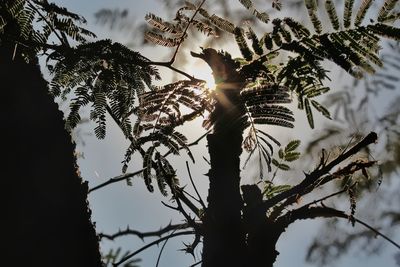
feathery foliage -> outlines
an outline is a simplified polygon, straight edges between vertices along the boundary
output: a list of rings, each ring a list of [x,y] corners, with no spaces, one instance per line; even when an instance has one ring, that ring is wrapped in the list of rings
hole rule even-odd
[[[71,12],[65,8],[46,1],[10,0],[5,0],[0,6],[0,30],[1,38],[14,40],[15,44],[15,49],[19,50],[26,61],[29,61],[37,55],[41,50],[45,52],[48,48],[47,44],[53,33],[64,46],[69,46],[68,37],[75,41],[82,43],[86,42],[86,38],[92,38],[96,37],[93,33],[77,25],[87,22],[82,16]],[[12,20],[17,26],[12,30],[4,32],[9,20]],[[37,22],[34,28],[34,22]]]
[[[109,108],[112,112],[113,116],[120,122],[125,135],[130,137],[132,129],[129,117],[132,113],[137,95],[143,93],[146,87],[151,87],[152,79],[160,79],[157,70],[147,64],[148,60],[136,52],[130,50],[124,46],[118,43],[113,43],[109,40],[102,40],[92,43],[83,44],[69,50],[65,53],[64,58],[56,63],[52,69],[54,77],[51,83],[51,93],[55,96],[59,96],[66,97],[73,89],[76,97],[72,99],[70,106],[71,110],[67,119],[67,129],[72,130],[80,120],[79,112],[80,108],[91,103],[94,108],[91,112],[90,118],[97,123],[95,130],[97,138],[105,138],[105,114]]]
[[[90,107],[90,119],[96,123],[94,131],[98,139],[106,136],[106,123],[109,116],[119,126],[129,143],[123,161],[122,173],[126,173],[135,152],[143,158],[141,175],[148,190],[153,193],[155,181],[161,194],[167,196],[170,189],[178,209],[185,215],[187,224],[196,231],[205,211],[206,222],[209,209],[202,212],[184,196],[175,171],[167,156],[180,154],[180,150],[185,150],[189,158],[195,162],[190,146],[188,138],[177,128],[194,119],[210,115],[203,123],[206,129],[215,126],[213,138],[219,138],[218,126],[231,119],[222,107],[222,97],[226,97],[234,103],[233,125],[239,127],[230,132],[240,137],[246,131],[242,146],[248,153],[245,166],[254,155],[258,154],[260,178],[264,178],[263,166],[267,166],[269,172],[276,168],[272,178],[262,181],[266,183],[263,194],[257,186],[260,195],[256,207],[261,206],[261,220],[273,223],[283,228],[276,233],[277,237],[289,224],[297,219],[319,217],[345,217],[344,213],[330,209],[328,215],[308,214],[312,209],[307,205],[289,212],[285,209],[316,188],[336,178],[346,178],[359,171],[366,176],[366,169],[376,162],[357,160],[332,173],[331,168],[376,140],[376,134],[370,134],[362,144],[343,153],[329,163],[323,154],[319,165],[296,186],[273,184],[277,170],[290,171],[290,163],[300,158],[299,140],[291,141],[283,148],[278,149],[278,157],[273,156],[275,145],[280,147],[280,142],[260,127],[265,126],[294,127],[294,112],[287,106],[295,100],[299,109],[304,110],[310,127],[314,128],[315,111],[330,119],[330,111],[316,98],[331,90],[323,84],[329,73],[321,64],[323,60],[330,60],[358,79],[365,73],[374,73],[376,67],[382,66],[382,61],[379,57],[379,43],[382,37],[400,41],[400,30],[392,24],[400,17],[394,11],[397,0],[385,0],[375,19],[365,23],[364,19],[373,1],[363,0],[358,10],[354,10],[354,0],[345,0],[342,18],[336,11],[337,7],[332,0],[325,1],[323,11],[327,13],[333,31],[328,31],[319,16],[320,11],[316,0],[305,0],[305,6],[312,24],[313,30],[290,17],[270,19],[268,13],[258,11],[252,0],[238,0],[257,19],[270,26],[260,39],[250,24],[245,27],[222,16],[209,12],[203,7],[204,1],[197,5],[187,0],[177,11],[173,20],[169,22],[149,12],[144,18],[151,29],[144,34],[146,40],[157,45],[175,48],[175,53],[169,62],[155,62],[120,44],[105,40],[87,42],[95,35],[77,25],[84,22],[83,18],[46,1],[17,0],[0,3],[0,41],[12,39],[17,50],[21,45],[27,58],[34,56],[41,50],[45,52],[51,51],[47,63],[53,77],[49,88],[52,94],[66,99],[71,93],[70,110],[66,124],[68,130],[72,130],[80,121],[81,109],[86,106]],[[242,58],[233,59],[229,53],[209,48],[204,49],[200,57],[210,63],[218,86],[215,92],[208,91],[204,82],[173,66],[177,54],[182,44],[188,37],[189,29],[193,29],[213,38],[218,31],[230,34],[239,48]],[[155,66],[162,66],[185,76],[188,80],[180,80],[161,86],[153,86],[153,80],[161,78]],[[350,203],[350,220],[353,224],[357,221],[354,216],[356,207],[355,192],[352,187],[347,187]],[[7,26],[10,19],[16,21],[18,31],[11,37]],[[289,52],[281,64],[276,64],[273,60],[284,51]],[[192,219],[185,211],[180,201],[190,208],[198,218]],[[248,215],[241,202],[238,212],[246,221]],[[47,44],[52,33],[59,40],[59,45]],[[281,1],[273,0],[271,7],[281,11]],[[229,119],[217,118],[219,109]],[[34,21],[40,22],[39,31],[33,28]],[[252,242],[250,232],[246,232],[246,241]],[[246,199],[245,208],[251,207],[251,200]],[[196,232],[197,243],[203,232]],[[306,212],[297,217],[302,208]],[[232,90],[227,94],[224,86]],[[199,202],[206,209],[200,198]],[[193,247],[187,246],[188,252]]]

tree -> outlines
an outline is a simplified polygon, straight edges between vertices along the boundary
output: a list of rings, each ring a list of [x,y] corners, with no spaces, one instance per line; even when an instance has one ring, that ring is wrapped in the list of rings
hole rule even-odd
[[[272,266],[278,254],[275,248],[276,242],[288,226],[297,220],[321,217],[348,218],[353,224],[360,223],[399,247],[395,242],[355,217],[354,183],[347,183],[337,192],[298,207],[294,203],[324,184],[348,177],[357,172],[365,174],[367,169],[376,165],[376,161],[368,158],[349,159],[378,139],[375,133],[368,134],[358,143],[334,157],[322,150],[319,164],[296,185],[285,185],[274,183],[276,172],[267,181],[265,170],[272,172],[272,166],[283,171],[290,169],[287,163],[299,159],[299,141],[295,140],[278,150],[278,157],[273,156],[274,144],[281,146],[279,141],[259,125],[293,127],[293,111],[285,105],[293,101],[291,95],[296,96],[299,109],[304,110],[310,125],[314,129],[313,109],[330,119],[329,111],[313,98],[329,91],[322,81],[328,78],[327,71],[320,63],[327,58],[358,79],[366,72],[374,73],[374,65],[381,66],[382,62],[377,55],[381,37],[399,40],[400,30],[390,24],[399,17],[393,10],[398,1],[386,0],[377,15],[377,21],[363,22],[372,1],[363,0],[354,17],[352,13],[354,1],[345,1],[342,27],[333,1],[326,1],[325,8],[334,31],[323,31],[315,0],[306,0],[305,4],[315,32],[290,17],[270,19],[268,13],[259,11],[251,0],[238,1],[259,20],[271,28],[260,39],[250,26],[245,29],[203,8],[204,0],[198,6],[187,1],[178,9],[174,21],[168,22],[150,13],[145,18],[153,29],[145,34],[146,39],[159,45],[175,48],[171,60],[166,62],[155,62],[120,44],[107,40],[87,42],[85,36],[93,37],[91,33],[75,24],[80,17],[45,1],[25,1],[7,2],[2,10],[0,29],[7,27],[10,18],[16,18],[20,34],[3,34],[2,40],[25,48],[21,54],[28,58],[40,51],[48,52],[48,66],[53,76],[49,89],[53,95],[66,97],[73,90],[74,95],[70,105],[71,110],[66,120],[66,129],[72,130],[80,120],[80,108],[92,104],[90,117],[96,124],[95,133],[98,138],[105,138],[107,113],[118,126],[130,142],[123,164],[124,174],[92,189],[96,190],[109,184],[141,174],[149,191],[153,193],[155,180],[163,195],[171,194],[176,206],[166,205],[182,213],[187,221],[183,224],[172,225],[153,233],[135,233],[139,236],[168,234],[114,263],[117,267],[149,246],[178,235],[194,235],[194,242],[186,246],[185,251],[191,253],[202,240],[203,246],[202,266]],[[207,175],[210,183],[207,205],[198,197],[195,203],[180,184],[175,171],[167,157],[171,154],[179,155],[182,149],[194,161],[186,136],[178,131],[178,127],[209,113],[204,123],[210,156],[210,170]],[[191,55],[205,60],[212,70],[217,86],[215,92],[207,89],[204,81],[197,79],[174,65],[182,44],[188,36],[188,29],[193,27],[209,36],[220,30],[232,34],[244,58],[233,59],[229,53],[208,48]],[[248,160],[258,154],[260,178],[264,186],[240,184],[240,157],[243,148],[249,153]],[[350,214],[324,205],[323,200],[348,192],[351,205]],[[165,67],[187,78],[159,87],[152,86],[152,80],[161,79],[157,67]],[[135,173],[125,173],[134,152],[143,157],[143,169]],[[30,26],[37,15],[44,24],[42,31],[36,31]],[[52,32],[59,40],[59,44],[51,45],[46,42]],[[288,51],[290,55],[281,59],[281,64],[275,64],[278,53]],[[272,7],[280,11],[281,2],[273,1]],[[70,46],[67,36],[78,42],[77,46]],[[56,19],[54,13],[64,15],[67,19]],[[128,229],[111,237],[133,232]]]
[[[88,184],[83,182],[79,174],[74,153],[75,147],[68,132],[64,128],[63,116],[48,91],[47,82],[42,78],[35,52],[25,48],[15,40],[20,36],[30,36],[33,30],[31,22],[24,20],[35,12],[33,3],[27,3],[27,9],[23,9],[24,1],[3,1],[0,6],[0,77],[5,101],[1,106],[2,122],[2,146],[7,155],[2,161],[2,179],[1,188],[4,232],[2,246],[2,252],[12,266],[24,266],[28,265],[39,266],[101,266],[101,261],[97,235],[90,219],[91,212],[87,202]],[[47,8],[44,2],[37,7]],[[25,60],[30,57],[31,61],[28,65]]]

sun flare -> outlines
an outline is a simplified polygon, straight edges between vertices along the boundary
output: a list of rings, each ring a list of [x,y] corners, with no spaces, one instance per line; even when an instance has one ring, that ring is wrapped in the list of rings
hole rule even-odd
[[[204,64],[198,65],[196,64],[193,68],[194,72],[194,76],[199,79],[206,81],[206,86],[211,90],[215,90],[216,88],[216,86],[215,81],[210,68],[206,65]]]

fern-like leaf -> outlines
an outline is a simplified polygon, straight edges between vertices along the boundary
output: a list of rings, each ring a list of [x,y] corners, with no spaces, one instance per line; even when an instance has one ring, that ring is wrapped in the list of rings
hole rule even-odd
[[[301,142],[300,140],[293,140],[291,141],[286,145],[284,150],[285,152],[286,153],[295,151],[299,146],[300,146]]]
[[[374,0],[363,0],[359,9],[356,15],[356,16],[354,24],[355,26],[359,26],[362,23],[365,16],[373,1]]]
[[[218,16],[214,14],[213,15],[209,17],[210,22],[220,29],[227,32],[232,33],[234,33],[235,28],[236,28],[234,24],[229,21]]]
[[[152,146],[148,148],[144,156],[143,161],[143,169],[144,167],[143,175],[144,181],[147,188],[150,192],[153,192],[154,190],[154,186],[153,188],[151,179],[152,161],[153,154],[155,150],[155,146]]]
[[[395,40],[396,41],[400,41],[400,28],[398,28],[388,25],[382,23],[378,23],[374,25],[370,25],[366,28],[369,30],[380,36]]]
[[[155,44],[167,47],[174,47],[178,45],[182,41],[184,37],[176,38],[171,38],[165,37],[161,35],[154,32],[148,31],[150,32],[146,32],[144,37],[145,37],[146,40]]]
[[[385,18],[390,14],[388,13],[394,9],[396,4],[397,4],[398,0],[385,0],[384,4],[383,5],[379,11],[379,14],[377,19],[379,22],[383,22]]]
[[[322,31],[322,25],[317,15],[317,5],[316,0],[305,0],[305,4],[310,18],[316,32],[316,33],[320,34]]]
[[[330,113],[326,108],[316,101],[315,100],[311,100],[311,104],[315,107],[314,108],[320,112],[322,112],[320,113],[326,117],[326,118],[331,119]]]
[[[306,97],[306,99],[304,99],[304,104],[307,117],[307,119],[311,128],[314,129],[314,121],[312,112],[309,101]]]
[[[163,32],[172,33],[170,34],[179,35],[184,33],[181,30],[171,23],[165,21],[161,18],[151,13],[147,13],[149,14],[146,14],[145,19],[149,25]]]
[[[334,30],[339,30],[340,26],[339,21],[334,3],[333,4],[332,0],[326,0],[325,5],[326,10],[328,14],[330,21]]]
[[[253,2],[250,0],[239,0],[240,3],[253,14],[257,18],[261,21],[265,23],[268,23],[269,19],[269,15],[265,12],[261,12],[256,9]]]
[[[246,33],[247,33],[247,38],[251,40],[252,44],[252,47],[255,53],[260,56],[263,55],[264,52],[261,45],[260,46],[260,42],[256,34],[253,30],[253,29],[249,27]]]
[[[244,37],[244,31],[242,28],[236,27],[234,31],[235,39],[243,56],[247,61],[251,61],[253,57],[252,51],[250,50]]]
[[[352,12],[354,4],[354,0],[345,0],[344,13],[343,24],[346,29],[350,27],[351,26]]]

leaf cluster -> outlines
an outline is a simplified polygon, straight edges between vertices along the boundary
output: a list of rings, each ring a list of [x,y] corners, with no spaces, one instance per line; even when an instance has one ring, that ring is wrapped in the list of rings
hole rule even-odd
[[[87,22],[83,17],[53,3],[50,3],[46,0],[42,1],[34,0],[3,0],[0,5],[0,41],[8,40],[12,40],[17,48],[22,51],[22,56],[28,61],[34,58],[41,50],[46,51],[48,47],[47,43],[53,34],[59,39],[64,46],[68,46],[68,38],[81,43],[86,42],[87,38],[95,37],[95,34],[78,25]]]
[[[81,107],[91,104],[93,108],[90,115],[90,119],[96,122],[95,134],[99,138],[104,138],[106,133],[106,115],[108,108],[111,112],[112,116],[119,122],[126,137],[131,136],[132,128],[129,117],[133,112],[137,95],[143,93],[146,87],[151,87],[153,79],[161,79],[156,69],[148,65],[148,60],[137,52],[132,51],[121,44],[117,43],[113,43],[109,40],[102,40],[92,43],[82,44],[74,48],[69,49],[64,53],[63,58],[59,58],[54,67],[50,68],[53,75],[54,75],[50,85],[50,92],[55,96],[61,96],[65,98],[72,90],[76,95],[71,101],[70,106],[71,110],[67,118],[67,129],[71,130],[78,124],[81,119],[79,113]]]

